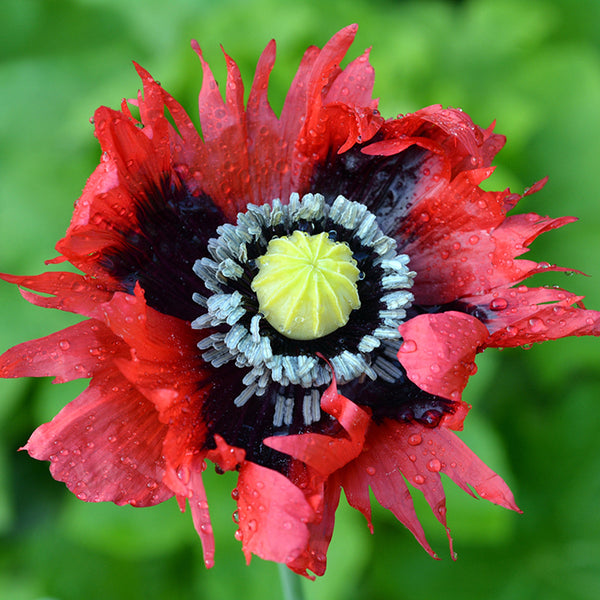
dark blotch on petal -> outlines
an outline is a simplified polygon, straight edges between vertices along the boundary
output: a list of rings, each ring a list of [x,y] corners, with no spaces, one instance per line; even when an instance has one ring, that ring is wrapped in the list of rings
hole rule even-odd
[[[246,387],[241,380],[248,370],[236,367],[234,363],[228,363],[215,371],[212,389],[202,408],[202,417],[208,428],[207,447],[213,450],[216,446],[214,436],[219,434],[228,444],[245,449],[246,459],[284,474],[288,472],[290,457],[263,444],[263,440],[268,437],[313,432],[334,436],[340,433],[341,427],[334,418],[322,412],[320,420],[309,426],[305,426],[302,411],[302,400],[307,390],[298,386],[290,386],[283,388],[274,382],[263,396],[252,395],[243,406],[238,407],[232,402]],[[273,421],[276,401],[278,394],[294,398],[294,412],[291,424],[275,427]]]
[[[360,144],[344,153],[332,155],[321,165],[316,166],[310,189],[324,195],[329,204],[340,194],[344,195],[347,199],[365,204],[367,208],[377,216],[379,224],[385,234],[393,236],[399,220],[410,208],[414,200],[414,192],[419,183],[420,172],[430,152],[417,146],[413,146],[395,155],[389,156],[377,156],[362,154]],[[371,142],[377,141],[378,135]]]
[[[372,411],[374,421],[381,422],[387,417],[400,422],[417,422],[427,427],[436,427],[445,414],[453,414],[455,410],[455,403],[449,400],[429,393],[419,388],[405,376],[393,383],[387,382],[381,379],[373,381],[368,380],[362,383],[354,381],[340,388],[340,393],[353,399],[353,401],[362,406],[368,406]]]
[[[193,292],[206,293],[201,282],[192,270],[195,260],[207,255],[206,249],[209,238],[214,236],[216,227],[224,222],[224,217],[207,195],[192,196],[182,183],[167,176],[162,179],[160,187],[153,186],[148,190],[145,198],[139,200],[136,206],[136,213],[130,229],[122,233],[122,243],[104,251],[101,263],[113,276],[120,280],[124,291],[132,293],[138,280],[145,293],[147,304],[165,314],[190,321],[198,316],[198,306],[192,299]]]

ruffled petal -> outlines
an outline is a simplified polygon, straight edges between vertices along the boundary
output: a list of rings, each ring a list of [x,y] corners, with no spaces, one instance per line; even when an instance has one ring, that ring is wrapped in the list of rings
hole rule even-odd
[[[197,332],[184,322],[157,312],[146,305],[142,290],[137,286],[134,296],[118,293],[103,308],[106,320],[112,329],[129,347],[128,359],[122,358],[116,360],[116,366],[135,387],[151,401],[158,413],[160,421],[169,425],[163,444],[163,454],[165,458],[166,481],[177,495],[186,496],[190,490],[182,480],[181,473],[191,473],[191,460],[190,449],[203,448],[206,438],[207,428],[201,416],[203,404],[211,388],[212,367],[202,362],[197,354]]]
[[[168,427],[159,421],[157,413],[149,402],[117,372],[108,370],[97,375],[83,393],[59,412],[53,420],[37,428],[24,448],[33,458],[51,461],[50,470],[55,479],[65,482],[70,490],[80,499],[93,502],[110,501],[120,505],[150,506],[161,502],[174,495],[163,483],[164,461],[162,454],[162,443]]]
[[[52,308],[75,313],[85,316],[102,319],[101,305],[110,300],[112,293],[101,283],[89,277],[69,272],[48,272],[35,276],[17,276],[5,274],[0,274],[0,278],[10,283],[45,294],[50,294],[50,296],[41,296],[22,289],[20,291],[24,298],[34,305],[46,308]]]
[[[345,467],[339,474],[340,482],[344,489],[349,504],[361,512],[367,520],[371,531],[373,531],[371,520],[371,503],[369,489],[370,487],[379,503],[393,513],[399,521],[405,525],[423,547],[432,556],[436,555],[427,541],[421,524],[415,511],[413,501],[409,490],[396,462],[395,456],[400,450],[395,446],[389,447],[389,441],[382,438],[380,428],[373,424],[369,433],[366,449],[358,458]]]
[[[365,433],[369,423],[369,414],[348,399],[338,393],[334,376],[332,383],[323,394],[321,401],[321,409],[336,418],[345,431],[344,437],[312,433],[271,437],[264,440],[264,444],[274,449],[289,455],[301,461],[322,475],[329,475],[360,454],[363,446]]]
[[[398,353],[398,359],[405,369],[410,380],[429,393],[453,400],[459,400],[468,378],[476,372],[474,360],[476,353],[482,349],[488,336],[487,328],[476,318],[466,314],[452,311],[442,313],[418,315],[399,326],[404,341]]]
[[[237,487],[239,494],[238,500],[239,526],[244,552],[249,563],[252,553],[266,560],[284,563],[291,563],[301,555],[307,547],[310,535],[307,524],[314,519],[314,512],[306,500],[303,493],[283,475],[271,469],[246,461],[241,468]]]
[[[314,523],[308,523],[309,539],[307,546],[303,553],[286,565],[295,572],[308,578],[315,579],[308,573],[308,569],[320,577],[325,573],[327,562],[326,554],[333,534],[335,519],[335,513],[338,506],[341,492],[341,487],[335,476],[327,481],[324,488],[321,519]]]
[[[600,312],[586,309],[581,304],[582,297],[558,288],[529,288],[523,285],[516,288],[498,288],[484,295],[464,298],[468,310],[476,313],[478,317],[486,326],[491,334],[485,346],[498,347],[512,347],[571,336],[600,335]]]
[[[313,48],[308,50],[286,98],[280,119],[286,139],[294,142],[293,154],[289,156],[292,167],[290,191],[307,191],[306,186],[310,182],[315,163],[323,162],[329,154],[346,150],[356,143],[367,141],[375,134],[384,120],[375,112],[376,102],[372,100],[368,105],[356,106],[345,95],[347,76],[342,76],[339,87],[334,84],[342,72],[339,65],[355,37],[358,26],[352,25],[343,29],[333,36],[319,53]],[[355,75],[360,70],[361,89],[357,92],[361,98],[371,94],[373,80],[367,53],[352,64],[351,70]],[[339,104],[341,111],[333,108]],[[283,191],[287,196],[288,190]]]
[[[418,541],[432,556],[436,556],[426,540],[422,527],[415,512],[411,495],[404,479],[423,493],[435,516],[446,529],[452,554],[452,541],[446,520],[446,501],[440,473],[445,473],[462,489],[473,496],[472,486],[481,497],[506,508],[520,512],[506,483],[488,467],[457,437],[443,426],[431,429],[415,423],[401,424],[386,419],[381,425],[372,425],[369,431],[366,449],[359,458],[343,469],[340,478],[350,504],[362,512],[370,522],[369,486],[381,505],[391,510],[395,515],[415,536]],[[461,411],[462,420],[466,411]]]
[[[430,306],[449,303],[463,296],[481,294],[497,286],[512,285],[542,269],[561,270],[560,268],[516,258],[525,252],[538,235],[576,220],[570,217],[551,219],[534,214],[505,216],[504,200],[507,192],[485,192],[478,186],[491,172],[490,168],[461,172],[452,180],[429,186],[427,176],[420,183],[421,193],[401,222],[397,234],[403,252],[411,256],[411,268],[418,273],[413,290],[417,303]]]
[[[195,454],[189,453],[185,465],[180,466],[174,481],[172,473],[166,472],[165,481],[171,489],[176,489],[178,503],[182,512],[186,510],[186,499],[189,504],[194,525],[202,543],[204,563],[207,568],[214,566],[215,543],[207,498],[202,477],[203,472],[206,466],[204,453]]]
[[[23,343],[10,349],[0,357],[0,377],[36,377],[55,376],[53,383],[62,383],[76,379],[90,377],[114,360],[127,355],[127,346],[101,322],[94,320],[88,320],[42,338]]]

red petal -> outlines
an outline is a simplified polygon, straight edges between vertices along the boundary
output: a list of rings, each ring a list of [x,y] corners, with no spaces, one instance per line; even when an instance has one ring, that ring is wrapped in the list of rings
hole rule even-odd
[[[34,377],[55,376],[53,383],[61,383],[81,378],[86,378],[105,368],[109,361],[128,355],[126,347],[101,321],[88,320],[40,339],[30,341],[11,348],[0,357],[0,377]]]
[[[17,276],[5,274],[0,274],[0,278],[11,283],[46,294],[51,294],[52,297],[42,296],[21,290],[22,295],[30,302],[35,305],[47,308],[52,308],[72,312],[90,317],[102,318],[102,314],[99,309],[100,305],[110,300],[112,294],[100,283],[90,277],[68,272],[48,272],[35,276]]]
[[[372,531],[369,486],[373,491],[374,495],[382,506],[389,509],[413,534],[417,540],[430,555],[436,557],[427,541],[421,524],[416,514],[411,495],[397,463],[397,456],[401,451],[401,447],[397,447],[396,440],[393,444],[384,436],[385,428],[374,425],[370,428],[366,449],[360,456],[341,471],[339,477],[349,503],[366,517]]]
[[[433,105],[396,119],[389,120],[381,127],[381,134],[385,141],[398,140],[412,138],[414,143],[444,155],[450,166],[451,179],[462,171],[489,166],[497,153],[505,143],[505,137],[493,133],[493,125],[484,130],[473,123],[469,116],[457,109],[444,109],[439,105]],[[379,143],[366,147],[365,152],[369,154],[376,154]],[[384,144],[381,148],[392,148]]]
[[[266,560],[284,563],[290,563],[299,557],[306,549],[309,539],[307,523],[314,519],[314,513],[301,490],[291,483],[284,475],[251,462],[246,461],[241,468],[237,486],[239,493],[238,507],[239,513],[239,522],[244,552],[249,563],[252,553]]]
[[[187,495],[195,528],[202,542],[204,562],[207,568],[211,568],[214,564],[215,544],[208,503],[202,478],[202,473],[206,465],[202,458],[196,457],[191,463],[189,480],[187,486],[189,491]]]
[[[482,319],[491,334],[485,345],[495,347],[514,347],[569,336],[600,335],[600,312],[572,305],[579,304],[582,298],[560,288],[529,288],[523,285],[516,288],[500,288],[482,296],[469,297],[464,299],[469,305],[478,307],[479,313],[487,315]]]
[[[309,539],[306,550],[292,562],[288,562],[287,566],[295,572],[309,578],[314,579],[307,573],[307,569],[320,576],[325,573],[327,561],[326,555],[333,532],[335,520],[335,513],[339,503],[341,488],[335,477],[325,484],[323,503],[323,510],[321,520],[316,523],[308,523]]]
[[[114,295],[111,301],[101,306],[105,321],[114,332],[135,350],[135,358],[158,362],[165,360],[189,359],[197,356],[196,344],[198,340],[198,333],[191,329],[188,323],[180,319],[163,314],[147,306],[141,288],[137,285],[133,295],[119,292]]]
[[[170,134],[170,125],[165,117],[164,104],[164,92],[160,86],[147,71],[134,62],[135,69],[143,82],[143,89],[144,93],[143,97],[139,93],[137,105],[140,111],[140,118],[143,125],[142,133],[148,138],[152,140],[155,147],[155,151],[159,157],[168,157],[170,154],[170,146],[169,142]]]
[[[135,125],[127,116],[106,107],[100,107],[94,114],[95,131],[103,151],[107,153],[109,159],[116,165],[119,176],[119,182],[132,197],[144,197],[150,183],[160,184],[160,176],[170,171],[170,152],[168,143],[166,121],[160,126],[156,119],[157,106],[153,111],[147,110],[147,104],[143,102],[141,108],[146,116],[151,115],[153,120],[149,124],[154,128],[150,137]],[[148,93],[152,95],[151,87],[145,86]],[[164,138],[160,139],[158,134],[162,134]]]
[[[398,224],[397,238],[408,242],[401,244],[401,250],[411,257],[411,268],[418,273],[413,290],[417,302],[426,305],[444,304],[465,296],[483,294],[496,287],[512,285],[541,270],[567,270],[554,266],[516,258],[529,250],[528,246],[541,234],[574,221],[572,217],[553,219],[532,214],[505,216],[507,192],[485,192],[478,186],[491,173],[491,169],[475,169],[459,173],[453,180],[444,179],[444,174],[429,168],[420,180],[417,196],[409,211]]]
[[[153,403],[162,422],[169,424],[162,451],[165,458],[166,482],[178,495],[185,496],[190,491],[181,480],[181,473],[190,470],[190,449],[203,447],[206,434],[206,425],[200,417],[203,403],[211,385],[209,380],[214,368],[201,362],[196,348],[197,334],[186,322],[160,313],[146,306],[141,289],[137,285],[134,296],[117,292],[111,301],[103,307],[106,319],[113,331],[130,346],[130,360],[120,359],[116,361],[119,369],[136,388]]]
[[[470,485],[484,498],[507,508],[518,511],[513,496],[505,482],[479,459],[462,441],[444,427],[427,428],[417,424],[399,424],[388,420],[380,425],[373,425],[369,431],[366,449],[359,458],[343,469],[340,476],[350,504],[359,510],[370,520],[369,485],[382,506],[388,508],[410,529],[421,544],[431,555],[435,556],[424,535],[422,527],[414,510],[412,499],[404,478],[423,493],[435,516],[446,528],[452,553],[452,542],[446,522],[446,510],[445,495],[439,473],[445,473],[466,492],[473,496]]]
[[[442,462],[443,466],[441,471],[449,476],[461,489],[473,495],[469,487],[473,487],[482,498],[511,510],[522,512],[516,504],[512,493],[504,480],[486,465],[453,433],[442,427],[434,430],[425,429],[421,434],[431,450],[436,452],[435,456]],[[428,444],[431,439],[432,444]]]
[[[245,450],[227,444],[223,438],[219,435],[215,433],[214,437],[217,447],[213,450],[209,450],[207,455],[208,459],[219,466],[224,471],[236,470],[244,461],[245,457]]]
[[[292,165],[291,191],[304,191],[310,180],[315,163],[324,160],[329,153],[348,150],[354,143],[367,141],[375,134],[383,121],[374,111],[376,104],[373,100],[366,105],[357,105],[346,99],[343,92],[346,88],[350,97],[350,89],[345,85],[347,78],[360,72],[361,89],[357,92],[362,99],[369,94],[372,83],[372,73],[366,54],[351,64],[351,73],[344,75],[338,66],[355,38],[357,26],[351,25],[335,34],[319,53],[313,47],[308,50],[286,98],[281,116],[285,139],[294,143],[294,152],[289,161]],[[338,92],[335,80],[342,76]],[[342,105],[339,112],[332,108],[337,104]],[[301,124],[301,129],[296,128]]]
[[[370,419],[367,413],[345,397],[337,393],[337,388],[334,376],[332,383],[323,394],[321,401],[321,408],[327,413],[335,417],[349,437],[334,436],[315,433],[271,437],[264,440],[264,444],[274,449],[289,455],[303,462],[322,475],[328,475],[341,467],[360,454],[363,445],[365,433]]]
[[[404,342],[398,353],[398,359],[405,369],[410,380],[429,393],[454,400],[459,399],[468,379],[476,370],[474,362],[475,355],[482,347],[488,336],[487,328],[477,319],[464,313],[450,311],[442,313],[418,315],[399,326]]]
[[[162,442],[166,433],[166,426],[159,422],[158,415],[151,404],[116,372],[104,372],[93,379],[88,388],[77,398],[60,411],[52,421],[41,426],[33,433],[25,448],[33,458],[51,461],[50,471],[55,479],[65,482],[71,491],[83,500],[96,502],[103,501],[147,507],[162,502],[174,494],[163,484],[164,462],[162,455]]]

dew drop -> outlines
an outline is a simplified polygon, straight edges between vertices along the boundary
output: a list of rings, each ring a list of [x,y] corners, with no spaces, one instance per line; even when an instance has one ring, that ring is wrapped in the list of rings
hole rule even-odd
[[[408,441],[409,445],[416,446],[421,444],[422,440],[422,438],[420,434],[413,434],[409,436]]]
[[[545,326],[543,322],[540,318],[531,318],[528,322],[532,332],[539,332],[545,329]]]
[[[67,340],[60,340],[59,343],[59,347],[63,350],[68,350],[70,347],[70,342]]]
[[[496,298],[491,301],[489,306],[490,310],[495,311],[500,311],[506,309],[508,305],[508,301],[506,299],[499,297],[500,298]]]
[[[399,350],[400,353],[411,353],[416,351],[417,349],[417,345],[415,341],[413,340],[405,340]]]
[[[437,458],[433,458],[433,459],[429,461],[427,465],[427,469],[432,472],[438,472],[440,471],[442,467],[441,463]]]
[[[375,475],[376,471],[376,470],[374,467],[370,466],[366,468],[366,470],[367,474],[371,476]]]
[[[418,474],[414,476],[413,480],[416,484],[420,485],[424,484],[425,480],[425,477],[419,474]]]
[[[257,527],[257,523],[255,519],[251,519],[248,523],[248,529],[251,531],[256,531]]]
[[[212,525],[208,522],[204,522],[206,523],[202,523],[200,527],[201,531],[205,533],[209,533],[209,534],[213,532]]]
[[[190,474],[190,469],[186,466],[184,465],[179,468],[177,472],[177,477],[181,480],[184,485],[187,485],[189,483],[191,472]]]

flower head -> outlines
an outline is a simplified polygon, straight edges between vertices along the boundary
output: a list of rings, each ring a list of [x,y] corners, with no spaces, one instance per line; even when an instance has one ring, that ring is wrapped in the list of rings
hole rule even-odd
[[[456,437],[470,407],[460,400],[478,353],[489,347],[510,347],[572,335],[600,335],[600,313],[583,308],[580,297],[559,288],[528,288],[521,282],[534,273],[567,269],[519,258],[538,235],[575,220],[511,213],[522,196],[480,188],[505,138],[475,125],[463,111],[433,106],[389,120],[383,119],[372,96],[374,74],[366,52],[342,69],[339,65],[354,38],[355,25],[338,32],[321,50],[311,46],[304,55],[278,118],[271,109],[266,95],[276,47],[271,41],[260,58],[247,103],[238,67],[228,56],[225,100],[195,42],[204,73],[199,101],[202,138],[181,106],[139,65],[144,91],[117,111],[101,106],[93,117],[103,156],[84,189],[54,263],[67,261],[83,273],[49,272],[29,277],[5,275],[32,304],[78,313],[87,319],[62,331],[8,350],[0,359],[1,377],[52,376],[59,382],[91,377],[88,389],[33,433],[25,448],[34,458],[50,461],[51,473],[83,500],[149,506],[175,496],[183,510],[188,501],[208,566],[213,564],[214,544],[202,474],[209,460],[221,471],[238,470],[236,521],[244,553],[280,562],[303,575],[323,573],[340,493],[370,521],[370,489],[433,556],[413,506],[409,489],[421,490],[437,518],[447,530],[445,500],[440,474],[445,473],[463,490],[518,511],[509,487]],[[543,180],[525,194],[540,190]]]

